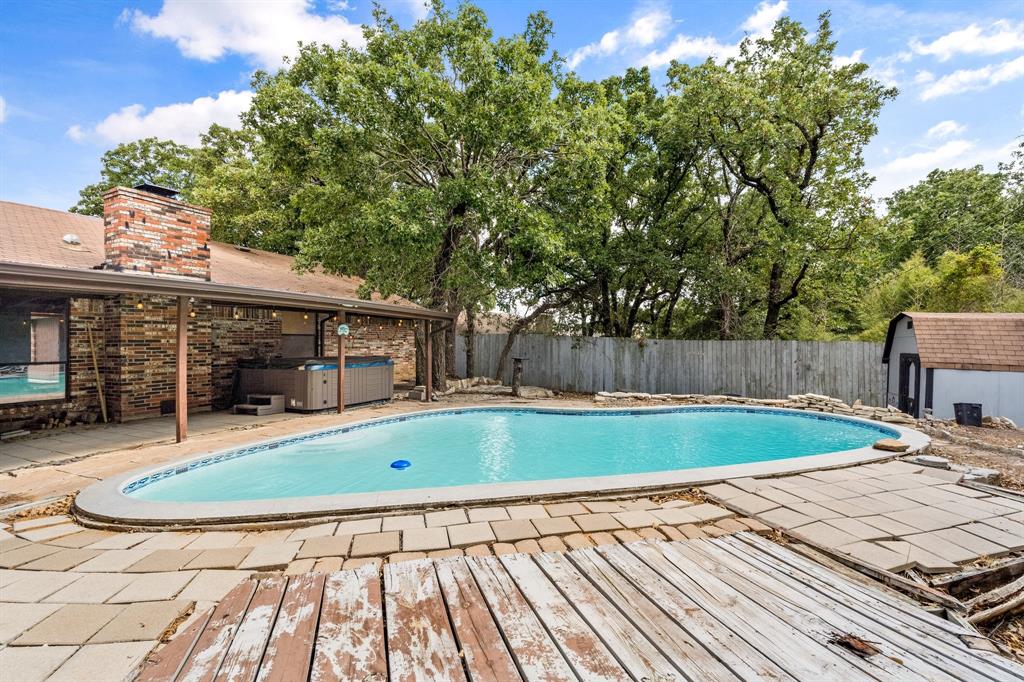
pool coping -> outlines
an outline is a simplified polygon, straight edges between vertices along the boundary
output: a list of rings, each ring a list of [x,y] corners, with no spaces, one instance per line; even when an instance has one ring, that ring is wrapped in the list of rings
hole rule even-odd
[[[868,463],[920,451],[928,446],[932,439],[917,430],[897,424],[817,411],[724,403],[715,405],[633,407],[620,409],[528,406],[449,407],[358,421],[344,427],[315,429],[283,438],[273,438],[193,456],[157,466],[143,467],[107,478],[82,490],[76,497],[73,511],[82,521],[136,527],[171,527],[178,528],[298,522],[327,517],[405,512],[456,505],[520,502],[525,500],[560,499],[665,491],[713,483],[735,478],[775,476]],[[910,446],[904,454],[878,450],[870,446],[836,452],[746,463],[640,473],[409,489],[377,492],[213,502],[150,501],[130,497],[122,491],[127,484],[140,478],[264,443],[300,439],[326,431],[361,428],[413,416],[420,417],[455,412],[488,411],[528,411],[554,414],[621,411],[631,413],[684,412],[686,407],[712,411],[718,410],[790,413],[806,417],[811,414],[841,421],[851,421],[897,432],[900,440]]]

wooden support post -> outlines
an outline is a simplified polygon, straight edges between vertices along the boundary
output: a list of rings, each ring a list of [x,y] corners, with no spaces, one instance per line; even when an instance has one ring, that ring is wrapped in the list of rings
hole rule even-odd
[[[187,334],[189,315],[189,297],[179,296],[177,303],[175,397],[176,442],[186,441],[188,429],[187,371]]]
[[[429,319],[424,322],[425,334],[425,390],[424,395],[425,399],[428,403],[432,401],[433,393],[433,364],[432,341],[432,323]]]
[[[338,348],[338,357],[337,361],[338,367],[337,395],[338,409],[339,414],[344,414],[345,380],[346,337],[340,333],[341,326],[346,323],[346,315],[344,311],[338,311],[337,316],[336,324]]]

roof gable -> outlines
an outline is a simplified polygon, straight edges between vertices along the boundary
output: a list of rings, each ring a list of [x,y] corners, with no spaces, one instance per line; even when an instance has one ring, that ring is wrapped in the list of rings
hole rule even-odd
[[[895,331],[900,320],[913,319],[913,327],[922,366],[932,368],[996,371],[1024,371],[1024,314],[1006,313],[936,313],[904,312],[896,316],[890,323],[883,353],[883,361],[888,364]]]

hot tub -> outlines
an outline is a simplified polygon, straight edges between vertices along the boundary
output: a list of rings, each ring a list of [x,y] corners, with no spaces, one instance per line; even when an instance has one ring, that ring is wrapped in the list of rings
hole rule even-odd
[[[259,393],[284,395],[286,409],[294,411],[316,411],[337,407],[337,360],[328,358],[276,358],[262,367],[243,367],[239,369],[239,394]],[[348,356],[345,363],[345,406],[365,403],[390,400],[393,395],[393,382],[394,364],[391,358],[383,356]]]

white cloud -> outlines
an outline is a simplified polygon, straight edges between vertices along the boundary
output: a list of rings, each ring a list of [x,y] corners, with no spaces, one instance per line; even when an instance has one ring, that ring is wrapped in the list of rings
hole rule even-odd
[[[838,56],[834,57],[832,63],[834,67],[838,68],[859,63],[863,61],[862,57],[865,49],[858,49],[848,56]]]
[[[923,43],[918,40],[912,40],[909,45],[916,54],[935,56],[939,61],[946,61],[958,54],[968,54],[989,55],[1024,49],[1024,22],[1015,23],[1004,20],[994,21],[986,30],[974,22],[963,29],[951,32],[929,43]]]
[[[894,87],[898,86],[903,75],[903,70],[900,65],[909,62],[914,56],[908,51],[901,51],[880,58],[874,61],[870,66],[868,73],[869,76],[878,80],[884,85],[888,87]]]
[[[915,84],[922,85],[935,81],[935,76],[932,72],[925,70],[920,70],[915,74],[914,81]]]
[[[966,130],[966,125],[961,124],[954,120],[944,120],[931,127],[926,133],[926,137],[932,139],[940,139],[963,134]]]
[[[652,51],[644,57],[642,63],[653,68],[665,66],[674,60],[682,60],[698,57],[713,57],[721,62],[739,53],[739,43],[725,44],[710,36],[699,37],[680,34],[665,49]],[[773,4],[765,0],[758,5],[757,10],[742,23],[741,28],[752,40],[769,36],[775,23],[785,12],[788,6],[787,0],[780,0]]]
[[[763,0],[759,5],[756,12],[745,20],[741,27],[746,32],[754,36],[765,36],[770,34],[775,24],[784,14],[788,6],[787,1],[783,0],[772,4],[766,0]]]
[[[922,91],[920,99],[925,100],[966,92],[986,90],[1002,83],[1024,77],[1024,55],[1015,59],[996,65],[988,65],[975,69],[960,69],[937,79]]]
[[[633,16],[630,24],[606,33],[597,41],[586,45],[573,51],[567,60],[568,67],[573,69],[588,58],[599,56],[607,56],[629,48],[649,46],[667,34],[672,22],[672,18],[668,11],[661,8],[648,8]]]
[[[80,141],[93,138],[106,143],[121,143],[149,137],[172,140],[182,144],[196,145],[201,135],[214,123],[231,128],[240,127],[239,115],[250,106],[253,92],[227,90],[213,97],[201,97],[191,102],[179,103],[155,107],[147,112],[142,104],[129,105],[109,115],[89,130],[74,124],[65,132],[71,140]]]
[[[165,0],[159,13],[151,16],[139,10],[126,10],[122,15],[136,30],[161,38],[173,40],[184,56],[204,61],[215,61],[231,53],[237,54],[264,68],[274,69],[280,66],[282,57],[296,54],[298,42],[320,42],[338,46],[343,41],[359,46],[363,44],[362,27],[337,14],[322,15],[314,13],[313,0],[249,0],[245,2]]]
[[[6,101],[4,97],[0,96],[0,124],[4,123],[7,118],[7,108]]]
[[[872,188],[872,193],[879,198],[888,196],[898,189],[917,183],[926,177],[928,173],[935,169],[968,168],[977,165],[994,168],[997,163],[1008,159],[1017,146],[1016,139],[998,147],[980,147],[974,142],[963,139],[956,139],[944,143],[940,146],[893,159],[871,172],[877,178]]]

